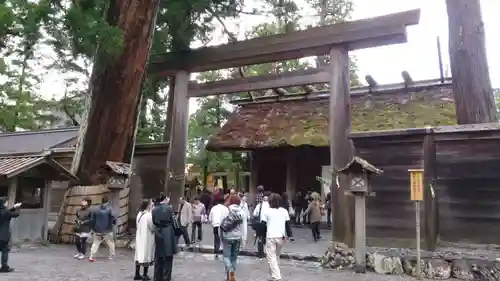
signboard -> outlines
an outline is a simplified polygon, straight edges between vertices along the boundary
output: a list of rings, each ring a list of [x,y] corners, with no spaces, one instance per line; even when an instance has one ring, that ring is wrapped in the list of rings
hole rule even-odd
[[[410,174],[410,188],[411,200],[414,201],[422,201],[423,199],[423,169],[409,169],[408,171]]]
[[[209,190],[212,190],[213,184],[213,180],[212,175],[208,174],[207,177],[207,188],[209,188]]]

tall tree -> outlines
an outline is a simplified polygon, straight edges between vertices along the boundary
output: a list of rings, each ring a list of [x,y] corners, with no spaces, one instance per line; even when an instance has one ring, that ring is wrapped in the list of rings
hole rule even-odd
[[[198,170],[205,169],[204,174],[208,172],[227,172],[231,167],[231,154],[222,152],[209,152],[204,148],[209,138],[219,130],[221,125],[225,122],[231,113],[230,106],[227,102],[227,98],[219,96],[212,96],[214,97],[200,98],[197,99],[198,109],[190,116],[188,134],[188,152],[187,159],[190,164],[194,164],[194,170]],[[202,82],[222,80],[224,78],[220,71],[210,71],[200,74],[196,79]]]
[[[316,13],[316,26],[321,26],[343,22],[350,19],[354,10],[354,4],[352,0],[306,0],[306,1]],[[361,85],[358,74],[358,69],[355,56],[350,55],[349,60],[350,82],[351,86],[357,86]],[[329,62],[329,56],[325,55],[316,57],[316,67],[326,66]]]
[[[73,160],[72,171],[76,173],[82,185],[94,185],[106,183],[109,178],[101,173],[102,166],[108,161],[131,163],[134,149],[137,121],[139,117],[141,84],[148,58],[155,27],[155,22],[160,0],[111,0],[104,10],[106,23],[103,30],[109,34],[106,40],[112,39],[111,44],[112,48],[96,48],[93,69],[89,86],[90,100],[87,121],[81,126],[80,134]],[[73,16],[81,20],[89,16],[88,9],[75,2]],[[64,234],[60,232],[62,224],[67,214],[64,212],[65,204],[63,204],[54,230],[61,239]],[[85,28],[84,23],[75,22],[71,30],[76,38],[83,36],[81,27]],[[65,201],[69,199],[70,189],[65,197]]]
[[[486,53],[484,25],[481,14],[480,0],[446,0],[449,30],[449,49],[453,88],[456,110],[458,124],[471,124],[497,121],[495,104],[489,72]]]
[[[91,96],[91,104],[87,124],[87,129],[83,138],[81,157],[78,162],[76,172],[83,184],[97,184],[101,183],[99,172],[101,166],[108,160],[122,162],[130,162],[135,131],[135,126],[139,108],[141,84],[154,32],[156,12],[159,4],[159,0],[111,0],[106,10],[106,23],[114,29],[107,29],[112,32],[120,32],[118,36],[114,33],[118,49],[114,49],[111,55],[108,50],[97,50],[89,88]]]

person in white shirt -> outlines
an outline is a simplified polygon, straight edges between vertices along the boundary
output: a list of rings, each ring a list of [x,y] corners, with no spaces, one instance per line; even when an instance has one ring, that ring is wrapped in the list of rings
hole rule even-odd
[[[217,258],[218,253],[220,253],[221,242],[220,233],[220,225],[223,219],[224,218],[229,214],[229,210],[228,209],[224,204],[224,199],[222,198],[215,202],[217,204],[211,208],[209,215],[209,220],[211,223],[213,228],[214,242],[214,252]]]
[[[252,228],[254,229],[257,243],[257,257],[262,260],[265,256],[264,248],[266,236],[266,230],[265,225],[262,224],[263,219],[263,215],[269,208],[269,201],[268,203],[269,196],[265,195],[263,198],[261,203],[257,204],[253,212]]]
[[[242,230],[243,234],[241,242],[241,248],[245,249],[247,239],[248,231],[248,221],[250,218],[250,214],[247,202],[247,197],[245,194],[241,199],[241,205],[240,205],[244,213],[243,219]]]
[[[279,260],[285,241],[289,240],[293,241],[293,237],[290,224],[290,218],[287,210],[281,207],[280,208],[281,197],[279,194],[273,193],[269,199],[269,207],[262,215],[262,221],[266,228],[266,239],[265,250],[266,256],[269,266],[269,271],[270,275],[268,280],[275,281],[282,280],[279,264]]]

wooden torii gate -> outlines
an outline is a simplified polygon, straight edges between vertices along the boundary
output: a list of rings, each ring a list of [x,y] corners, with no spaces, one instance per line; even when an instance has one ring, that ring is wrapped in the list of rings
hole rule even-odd
[[[166,192],[171,195],[174,206],[183,192],[188,126],[188,99],[192,97],[202,97],[243,92],[326,83],[330,84],[330,114],[329,118],[330,150],[330,162],[333,167],[344,167],[351,159],[354,154],[354,147],[348,137],[351,129],[348,54],[349,51],[407,42],[406,26],[419,24],[420,10],[413,10],[399,13],[303,30],[210,47],[199,48],[186,53],[167,53],[154,56],[148,67],[148,75],[175,76],[173,118],[168,161],[169,171],[167,171]],[[207,71],[294,59],[325,54],[330,55],[330,64],[324,68],[290,72],[277,75],[272,75],[234,79],[199,84],[189,81],[190,73]],[[340,176],[340,188],[331,188],[333,197],[334,233],[335,239],[353,246],[353,226],[354,216],[352,199],[343,194],[350,184],[345,177]]]

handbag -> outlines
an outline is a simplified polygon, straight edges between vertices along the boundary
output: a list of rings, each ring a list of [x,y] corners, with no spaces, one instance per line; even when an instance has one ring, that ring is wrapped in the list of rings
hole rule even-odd
[[[174,233],[176,237],[180,237],[183,233],[183,231],[178,220],[178,216],[174,216],[173,218],[173,222],[172,226],[173,226]]]
[[[79,221],[75,221],[75,223],[72,227],[72,232],[75,233],[79,233],[80,231],[80,223]]]
[[[261,229],[262,224],[261,219],[262,203],[260,203],[260,205],[258,215],[253,217],[251,221],[251,226],[254,231],[259,231],[257,230]]]

